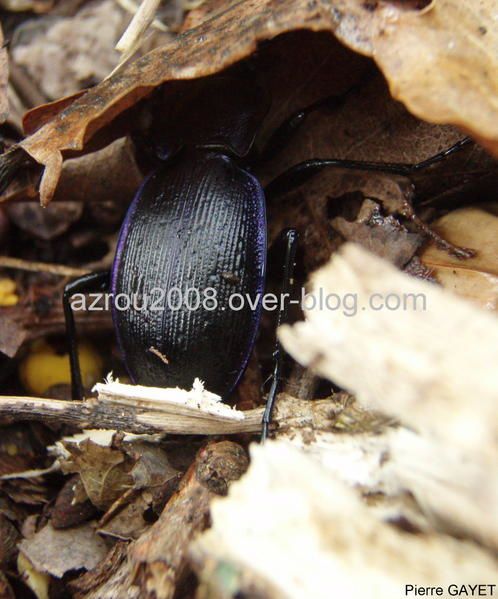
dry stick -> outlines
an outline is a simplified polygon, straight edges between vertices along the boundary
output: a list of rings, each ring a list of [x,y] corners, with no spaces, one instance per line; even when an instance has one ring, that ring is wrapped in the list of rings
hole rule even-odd
[[[123,431],[141,434],[167,433],[174,434],[236,434],[246,432],[260,432],[264,407],[240,412],[220,402],[208,399],[213,396],[202,389],[189,392],[177,389],[159,389],[111,382],[97,385],[98,397],[80,401],[67,401],[34,397],[0,396],[0,418],[9,417],[16,421],[29,420],[50,423],[63,423],[83,428],[98,428]],[[304,426],[316,430],[331,430],[343,408],[332,398],[312,402],[281,394],[274,418],[275,425],[282,431],[302,430]]]
[[[116,45],[116,49],[123,54],[130,52],[137,44],[140,38],[146,30],[153,20],[161,0],[143,0],[139,8],[122,36]]]
[[[180,414],[166,413],[159,409],[144,408],[115,402],[108,402],[93,398],[85,401],[67,401],[34,397],[0,396],[0,417],[8,417],[18,421],[23,420],[38,421],[48,423],[63,423],[83,428],[98,428],[125,431],[140,434],[167,433],[174,434],[235,434],[245,432],[258,432],[261,427],[263,407],[245,412],[243,420],[231,420],[213,417],[191,417]]]
[[[76,277],[84,275],[90,272],[88,269],[69,267],[63,265],[25,260],[6,256],[0,256],[0,268],[6,268],[37,272],[42,272],[62,276],[72,276]]]
[[[143,0],[129,25],[116,45],[116,50],[120,51],[122,56],[118,64],[109,76],[116,72],[135,52],[139,47],[144,33],[154,20],[154,17],[161,0]]]

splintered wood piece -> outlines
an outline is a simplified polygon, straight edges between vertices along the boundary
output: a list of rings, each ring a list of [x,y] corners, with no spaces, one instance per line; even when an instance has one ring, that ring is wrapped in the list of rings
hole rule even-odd
[[[408,276],[358,246],[346,244],[325,267],[315,273],[311,281],[311,293],[304,321],[281,327],[279,335],[285,348],[296,360],[356,395],[360,406],[398,420],[402,427],[395,431],[386,426],[372,426],[360,437],[354,430],[340,438],[328,432],[310,437],[284,433],[307,450],[317,454],[321,461],[350,484],[363,487],[366,491],[392,494],[410,492],[439,529],[468,536],[496,549],[498,545],[498,519],[495,508],[498,497],[496,466],[498,462],[498,375],[495,365],[498,342],[498,322],[494,316],[434,285]],[[349,298],[349,308],[331,309],[324,305],[329,294],[333,298]],[[377,308],[389,298],[400,303],[398,309]]]
[[[496,580],[496,561],[490,554],[472,543],[437,534],[410,534],[390,524],[379,521],[371,509],[348,488],[307,455],[279,441],[251,447],[251,465],[246,475],[231,486],[228,497],[217,499],[211,505],[212,528],[195,540],[190,551],[193,567],[200,580],[199,596],[221,598],[245,595],[270,599],[311,597],[318,599],[334,597],[396,599],[403,595],[407,584],[429,586],[467,585]]]
[[[134,583],[147,590],[147,595],[163,599],[172,598],[178,586],[188,573],[187,551],[192,539],[209,525],[211,500],[217,495],[226,495],[231,482],[240,478],[248,468],[248,458],[242,447],[232,442],[224,441],[218,443],[210,444],[200,450],[194,462],[182,481],[180,489],[166,505],[159,519],[130,549],[129,557],[134,573]]]
[[[497,417],[498,373],[496,366],[496,349],[498,345],[498,322],[496,318],[430,283],[416,279],[400,272],[391,265],[353,244],[345,244],[327,265],[311,277],[311,293],[305,306],[305,321],[281,327],[279,336],[285,348],[297,361],[355,394],[363,405],[400,419],[402,423],[466,450],[497,453],[498,449],[498,421]],[[338,310],[326,308],[327,297],[344,301]]]

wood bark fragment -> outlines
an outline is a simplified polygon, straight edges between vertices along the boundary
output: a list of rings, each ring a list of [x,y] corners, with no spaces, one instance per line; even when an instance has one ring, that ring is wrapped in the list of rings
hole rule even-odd
[[[156,405],[155,407],[134,405],[128,393],[128,397],[115,396],[110,402],[105,396],[79,401],[71,401],[34,397],[12,396],[0,396],[0,417],[7,417],[14,421],[38,421],[48,423],[64,423],[84,429],[100,429],[115,430],[139,434],[189,434],[207,435],[257,433],[261,432],[261,424],[264,408],[256,408],[242,412],[243,418],[232,419],[204,413],[201,418],[198,409],[189,409],[179,405],[167,406]],[[298,427],[310,427],[320,430],[332,425],[339,407],[335,398],[314,401],[300,400],[283,393],[279,402],[279,407],[274,418],[274,426],[286,431]],[[136,389],[148,389],[140,386],[126,385],[134,394]]]
[[[281,328],[280,337],[285,347],[299,362],[354,393],[364,409],[373,409],[400,422],[400,428],[385,427],[365,429],[363,436],[355,434],[339,437],[329,432],[312,436],[283,434],[314,454],[341,478],[367,492],[382,492],[393,496],[410,492],[436,528],[467,536],[493,548],[498,548],[498,519],[495,508],[498,498],[498,479],[495,472],[498,459],[497,403],[498,377],[494,363],[498,337],[498,323],[495,317],[433,285],[407,276],[359,247],[346,244],[341,252],[312,278],[312,293],[318,302],[318,296],[355,294],[357,301],[357,313],[348,315],[338,310],[311,308],[305,311],[305,321]],[[426,309],[372,310],[368,301],[377,293],[381,297],[416,297],[425,299]]]
[[[498,322],[496,318],[432,284],[409,277],[354,244],[346,244],[327,266],[314,274],[311,281],[317,308],[305,310],[306,320],[293,326],[282,326],[279,334],[284,346],[295,359],[355,394],[362,404],[398,418],[405,424],[466,450],[497,453],[498,449],[498,422],[497,415],[498,371],[494,368],[498,343]],[[330,294],[343,299],[349,293],[356,298],[356,311],[347,315],[344,309],[320,309],[320,298]],[[385,301],[388,296],[408,303],[396,310],[372,308],[371,301]]]
[[[405,585],[442,586],[447,598],[449,584],[493,583],[496,579],[496,561],[490,554],[471,543],[436,534],[418,535],[410,534],[377,519],[368,506],[358,500],[354,493],[312,459],[283,442],[270,442],[262,446],[252,445],[250,468],[242,480],[233,484],[227,498],[213,500],[211,507],[213,527],[193,542],[190,552],[192,562],[201,584],[198,597],[205,598],[214,596],[220,599],[244,595],[271,598],[294,598],[311,597],[317,599],[334,597],[396,599],[405,594]]]
[[[345,430],[341,433],[338,425],[334,431],[314,431],[296,428],[278,434],[278,438],[288,441],[314,458],[337,477],[366,497],[378,496],[375,507],[379,518],[385,520],[405,521],[414,528],[426,531],[438,531],[472,539],[495,550],[498,546],[497,525],[493,507],[498,500],[498,488],[495,478],[489,474],[496,469],[495,463],[470,460],[468,455],[461,451],[445,448],[432,440],[405,428],[380,424],[369,430],[357,432]]]
[[[184,476],[177,493],[170,499],[156,523],[139,540],[127,545],[120,543],[107,559],[105,566],[82,576],[70,585],[80,599],[113,599],[117,597],[152,599],[165,599],[173,597],[177,588],[189,572],[187,549],[193,537],[206,528],[210,521],[210,504],[213,497],[226,494],[231,482],[238,479],[247,470],[248,458],[242,447],[232,442],[224,441],[217,443],[209,443],[199,451],[194,462]],[[111,576],[106,576],[110,568]]]
[[[248,468],[248,458],[243,448],[232,442],[224,441],[219,443],[209,445],[200,451],[195,461],[183,479],[180,490],[167,504],[159,519],[131,548],[129,554],[134,572],[135,581],[139,583],[144,597],[158,599],[170,599],[174,596],[177,586],[185,577],[188,572],[187,550],[193,538],[210,524],[210,503],[214,496],[227,494],[229,484],[240,477]]]

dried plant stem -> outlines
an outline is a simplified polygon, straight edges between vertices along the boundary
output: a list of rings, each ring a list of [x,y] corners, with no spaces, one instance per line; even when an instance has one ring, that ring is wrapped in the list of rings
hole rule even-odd
[[[205,435],[232,434],[247,432],[260,433],[264,407],[245,411],[231,410],[227,405],[215,402],[206,402],[201,395],[195,395],[195,390],[188,392],[176,389],[156,389],[133,385],[124,385],[113,382],[97,386],[98,397],[82,401],[67,401],[34,397],[0,396],[0,417],[9,417],[16,421],[25,420],[65,423],[82,428],[98,428],[138,433],[201,434]],[[281,394],[273,422],[280,430],[288,432],[310,426],[313,430],[330,430],[342,408],[333,398],[310,402]],[[184,401],[185,395],[200,398],[198,402]]]
[[[158,410],[146,409],[130,405],[111,403],[97,399],[91,399],[84,401],[67,401],[35,397],[1,396],[0,401],[0,417],[8,417],[18,421],[26,420],[50,423],[63,423],[83,428],[98,428],[125,431],[140,434],[167,433],[174,434],[201,434],[205,435],[224,434],[233,434],[245,432],[258,432],[261,427],[263,408],[247,411],[243,420],[232,420],[213,418],[190,417],[185,415],[168,413]]]
[[[126,11],[131,14],[135,15],[139,8],[139,4],[134,0],[116,0],[119,5]],[[153,19],[151,26],[159,30],[164,32],[168,31],[168,27],[164,24],[158,19]]]
[[[122,55],[121,59],[111,75],[119,69],[138,49],[142,41],[144,34],[148,28],[154,21],[155,15],[161,0],[143,0],[140,6],[136,12],[132,20],[116,45],[116,48]]]

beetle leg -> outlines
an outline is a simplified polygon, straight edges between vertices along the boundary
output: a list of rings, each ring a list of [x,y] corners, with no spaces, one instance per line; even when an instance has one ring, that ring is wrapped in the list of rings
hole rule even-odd
[[[388,173],[405,176],[409,176],[434,164],[439,162],[472,142],[471,138],[464,138],[452,146],[425,160],[416,164],[398,163],[389,163],[335,159],[310,159],[290,167],[271,181],[265,188],[265,195],[268,201],[300,186],[326,168],[331,168]]]
[[[298,237],[297,231],[293,229],[285,229],[282,234],[286,245],[283,267],[283,277],[281,291],[281,296],[282,300],[277,318],[277,329],[287,318],[290,292],[293,284],[293,277]],[[284,357],[283,350],[281,345],[277,337],[273,354],[274,363],[271,388],[268,394],[264,415],[263,414],[261,441],[264,441],[268,437],[269,427],[282,373]]]
[[[108,270],[84,275],[70,282],[65,286],[63,294],[63,307],[65,319],[66,333],[69,351],[71,376],[72,400],[83,400],[84,392],[82,381],[78,353],[76,328],[71,303],[71,297],[77,293],[87,293],[109,287],[110,274]]]

